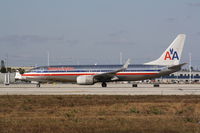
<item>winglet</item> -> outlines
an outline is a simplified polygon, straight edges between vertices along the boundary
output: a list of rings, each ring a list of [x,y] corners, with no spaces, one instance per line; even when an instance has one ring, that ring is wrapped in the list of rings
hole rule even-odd
[[[130,59],[128,59],[125,64],[124,64],[122,68],[125,69],[127,69],[129,64],[130,64]]]

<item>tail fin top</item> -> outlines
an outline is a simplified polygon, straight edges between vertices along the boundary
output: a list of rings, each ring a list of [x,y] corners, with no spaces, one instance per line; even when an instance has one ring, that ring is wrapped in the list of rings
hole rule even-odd
[[[176,38],[165,51],[158,59],[144,64],[153,65],[164,65],[169,66],[174,65],[178,65],[180,61],[183,48],[185,40],[186,35],[184,34],[179,34]]]

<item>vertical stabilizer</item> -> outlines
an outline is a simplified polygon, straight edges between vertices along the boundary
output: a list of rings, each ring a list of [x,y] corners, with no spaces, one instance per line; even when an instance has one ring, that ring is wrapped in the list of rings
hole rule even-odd
[[[176,38],[165,51],[158,59],[144,64],[153,65],[164,65],[169,66],[174,65],[178,65],[180,61],[183,48],[185,40],[186,35],[184,34],[179,34]]]

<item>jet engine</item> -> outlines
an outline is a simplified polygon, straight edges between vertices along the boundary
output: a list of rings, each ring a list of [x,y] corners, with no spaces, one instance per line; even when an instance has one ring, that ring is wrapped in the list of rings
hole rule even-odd
[[[94,77],[90,75],[81,75],[83,76],[78,76],[77,79],[77,84],[82,85],[93,85],[94,83]]]

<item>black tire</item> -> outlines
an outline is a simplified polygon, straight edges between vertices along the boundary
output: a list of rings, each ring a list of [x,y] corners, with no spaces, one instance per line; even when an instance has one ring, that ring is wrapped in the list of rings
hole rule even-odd
[[[159,84],[154,84],[154,87],[159,87]]]
[[[102,84],[102,87],[107,87],[107,85],[104,81]]]
[[[136,84],[132,84],[132,87],[138,87],[138,85]]]
[[[39,83],[35,86],[38,88],[40,88],[40,83]]]

